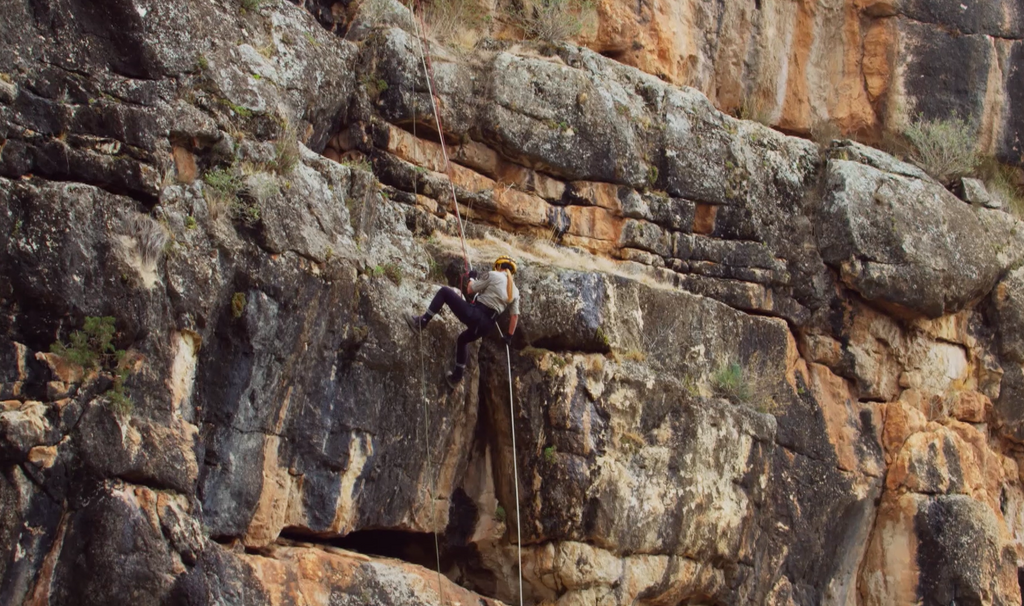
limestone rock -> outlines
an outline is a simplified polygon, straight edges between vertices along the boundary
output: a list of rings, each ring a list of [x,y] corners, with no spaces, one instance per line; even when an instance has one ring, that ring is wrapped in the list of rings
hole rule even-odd
[[[697,82],[713,99],[576,46],[484,43],[488,50],[457,52],[431,44],[435,98],[430,98],[416,39],[399,4],[329,2],[159,5],[149,0],[126,0],[104,7],[72,0],[9,6],[0,29],[0,113],[0,493],[0,603],[18,604],[516,603],[520,570],[526,604],[725,604],[1020,603],[1015,571],[1024,551],[1023,495],[1016,443],[1022,441],[1019,269],[1023,245],[1008,215],[958,201],[920,170],[860,144],[834,141],[828,149],[716,110],[737,108],[796,133],[827,116],[865,135],[910,109],[938,116],[953,106],[978,116],[980,147],[1011,157],[1018,111],[1000,92],[1017,85],[1019,56],[1013,10],[906,2],[843,5],[764,3],[601,4],[595,45],[675,80]],[[491,334],[472,346],[465,380],[453,390],[443,380],[461,324],[446,312],[417,335],[403,322],[468,263],[486,268],[499,253],[518,257],[522,310],[511,350]],[[109,315],[116,327],[95,368],[79,368],[49,351],[91,317]],[[920,97],[929,73],[954,74],[960,64],[979,68],[962,81],[943,79],[932,101]],[[621,15],[655,14],[648,31]],[[715,35],[677,37],[715,24]],[[435,102],[445,132],[431,125]]]
[[[1019,250],[1010,220],[1001,213],[981,209],[971,210],[938,185],[886,173],[847,161],[833,161],[829,170],[827,192],[820,212],[822,257],[839,270],[845,283],[869,300],[891,304],[932,317],[956,311],[990,290],[1003,270],[1017,258]],[[994,242],[1011,242],[1010,257],[993,255]]]
[[[978,204],[989,208],[993,208],[997,209],[1002,208],[1002,202],[997,198],[990,195],[983,182],[977,179],[969,178],[961,178],[961,187],[963,199],[967,202],[973,204]]]
[[[1006,275],[996,286],[992,294],[992,299],[996,323],[997,323],[1001,354],[1018,363],[1024,363],[1024,268],[1017,268]]]
[[[340,550],[325,551],[313,548],[279,547],[273,550],[270,557],[249,555],[238,558],[251,569],[258,588],[269,598],[265,602],[273,606],[300,603],[323,604],[376,604],[387,605],[440,603],[441,601],[486,606],[501,606],[501,602],[476,595],[458,586],[434,571],[395,560],[379,560]]]
[[[913,602],[923,597],[936,603],[990,599],[992,603],[1015,604],[1020,600],[1012,577],[1016,574],[1015,565],[999,534],[995,515],[985,506],[963,495],[935,496],[907,494],[884,501],[879,512],[879,528],[871,542],[865,567],[861,575],[861,596],[865,604]]]

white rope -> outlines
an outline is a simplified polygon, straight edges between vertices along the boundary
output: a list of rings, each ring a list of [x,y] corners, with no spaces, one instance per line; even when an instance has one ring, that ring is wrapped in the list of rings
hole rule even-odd
[[[472,266],[469,260],[465,239],[463,221],[459,210],[456,192],[450,174],[450,162],[446,147],[444,135],[437,106],[434,95],[432,74],[427,62],[426,55],[424,28],[412,9],[411,10],[420,46],[420,56],[426,79],[431,106],[436,125],[444,161],[444,171],[448,180],[458,224],[466,271],[470,271]]]
[[[428,500],[431,512],[431,527],[433,532],[435,551],[435,556],[437,565],[438,591],[440,603],[444,605],[444,592],[443,588],[436,518],[436,485],[437,479],[434,473],[430,454],[429,421],[425,389],[425,368],[423,358],[422,329],[418,335],[419,345],[421,396],[421,400],[423,415],[424,441],[426,452],[426,467],[431,478],[430,490],[428,496]]]
[[[440,604],[444,605],[444,594],[440,559],[436,517],[436,505],[437,479],[433,469],[430,451],[430,442],[429,419],[425,383],[425,368],[423,354],[423,331],[419,330],[418,335],[420,370],[421,401],[423,416],[423,437],[426,453],[426,467],[431,478],[430,491],[428,495],[428,501],[431,511],[431,528],[433,532],[435,555],[437,566],[438,592]],[[413,110],[413,137],[416,138],[416,129],[417,115],[414,103]],[[413,184],[414,195],[418,197],[418,184],[414,176]]]
[[[521,527],[519,501],[517,459],[517,452],[515,434],[515,415],[513,403],[513,387],[511,371],[510,345],[506,342],[507,365],[508,371],[509,393],[510,423],[512,444],[514,479],[514,486],[517,532],[518,569],[519,591],[519,605],[523,606],[523,594],[521,536]],[[504,336],[496,321],[494,321],[500,335]]]

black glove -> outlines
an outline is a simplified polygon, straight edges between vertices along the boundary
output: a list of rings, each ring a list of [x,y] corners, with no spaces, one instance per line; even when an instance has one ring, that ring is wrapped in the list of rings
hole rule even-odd
[[[476,279],[478,275],[478,273],[476,270],[472,270],[467,273],[468,278],[471,279]]]
[[[513,335],[511,334],[505,334],[504,336],[503,334],[503,339],[507,346],[511,347],[513,339]]]

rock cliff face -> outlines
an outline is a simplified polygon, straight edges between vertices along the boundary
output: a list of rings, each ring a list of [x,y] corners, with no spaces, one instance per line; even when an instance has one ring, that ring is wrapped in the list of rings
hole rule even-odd
[[[1024,98],[1021,62],[1024,57],[1024,9],[1012,0],[988,0],[966,3],[955,0],[761,0],[750,2],[718,2],[710,0],[653,0],[645,2],[567,0],[559,5],[584,6],[578,23],[583,27],[576,40],[590,49],[672,83],[697,88],[720,110],[803,135],[832,132],[831,128],[874,144],[888,131],[901,131],[911,120],[964,118],[975,132],[980,151],[1016,165],[1021,162],[1024,121],[1020,99]],[[456,15],[460,6],[481,34],[517,41],[523,36],[521,15],[545,3],[507,0],[490,2],[448,2]],[[305,0],[324,25],[341,32],[349,31],[354,11],[343,9],[343,2]]]
[[[594,49],[675,83],[697,87],[725,112],[740,111],[791,132],[808,133],[820,122],[833,122],[846,133],[872,138],[919,115],[931,120],[958,115],[969,120],[977,131],[982,149],[1012,162],[1020,162],[1022,82],[1020,78],[1024,14],[1019,3],[998,0],[968,3],[951,0],[839,0],[728,2],[657,0],[648,4],[607,0],[596,4],[597,27],[582,40]]]
[[[442,381],[461,325],[447,313],[416,335],[401,320],[463,267],[457,226],[414,25],[402,6],[351,7],[344,38],[321,25],[343,17],[325,4],[31,1],[5,0],[0,79],[0,305],[0,603],[9,604],[582,604],[1021,604],[1018,572],[1024,565],[1024,236],[1011,215],[961,201],[917,168],[849,140],[825,148],[719,112],[705,96],[576,46],[519,46],[462,55],[431,46],[439,109],[472,264],[484,268],[498,253],[516,256],[524,309],[510,355],[493,335],[473,347],[466,380],[452,391]],[[955,18],[973,27],[947,43],[1014,45],[1013,11],[946,13],[930,3],[858,6],[838,21],[809,5],[785,5],[812,23],[900,32]],[[667,73],[674,79],[707,78],[722,104],[724,84],[700,59]],[[738,57],[769,34],[766,1],[754,38],[722,34]]]

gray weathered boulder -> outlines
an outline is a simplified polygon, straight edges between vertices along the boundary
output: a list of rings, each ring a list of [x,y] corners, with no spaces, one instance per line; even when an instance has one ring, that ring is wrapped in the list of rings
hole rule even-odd
[[[1013,227],[1014,220],[1001,212],[968,207],[936,183],[885,173],[864,165],[835,159],[828,168],[825,197],[818,215],[822,258],[839,271],[843,282],[869,300],[894,305],[932,317],[957,311],[988,292],[1005,269],[1020,258],[1020,244]]]

